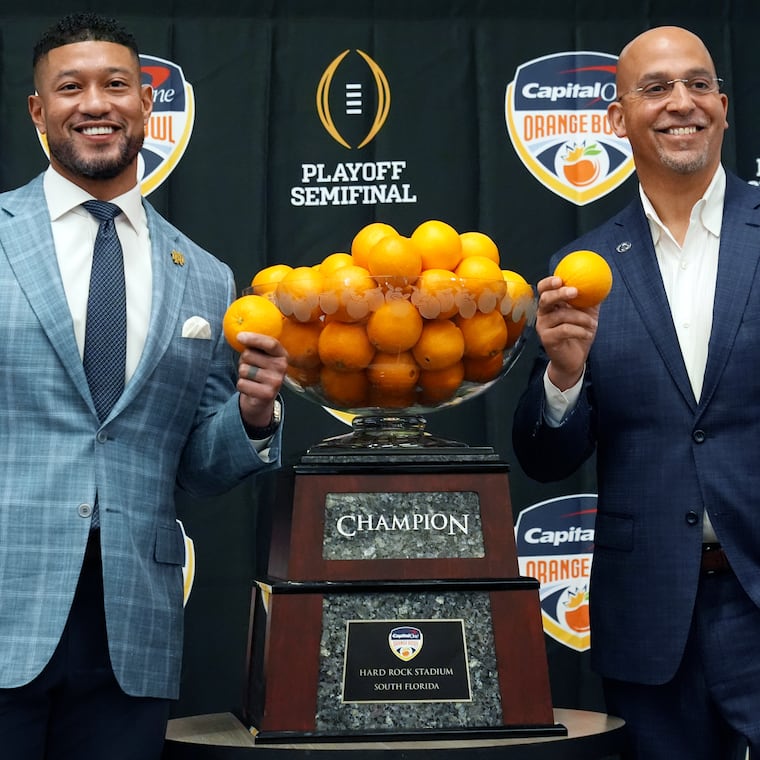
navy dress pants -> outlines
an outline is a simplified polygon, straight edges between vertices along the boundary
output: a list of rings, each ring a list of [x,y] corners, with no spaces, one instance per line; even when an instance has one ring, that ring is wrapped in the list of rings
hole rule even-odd
[[[734,574],[730,571],[701,577],[691,629],[683,658],[675,677],[666,684],[653,686],[609,680],[604,682],[607,711],[625,719],[629,736],[629,751],[622,756],[627,760],[743,760],[749,745],[753,758],[760,758],[760,657],[757,652],[760,641],[760,609],[749,599]]]
[[[99,535],[96,529],[91,535],[83,567],[69,619],[55,653],[40,675],[28,684],[17,688],[0,690],[0,754],[6,760],[160,760],[169,712],[169,700],[131,697],[124,693],[115,679],[108,654],[103,598],[103,590]]]

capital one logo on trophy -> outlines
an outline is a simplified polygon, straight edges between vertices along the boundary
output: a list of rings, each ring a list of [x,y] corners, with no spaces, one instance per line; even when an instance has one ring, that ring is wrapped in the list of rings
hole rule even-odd
[[[408,626],[400,626],[392,629],[389,634],[388,644],[394,654],[403,661],[407,662],[413,659],[421,650],[424,642],[423,633],[419,628]]]

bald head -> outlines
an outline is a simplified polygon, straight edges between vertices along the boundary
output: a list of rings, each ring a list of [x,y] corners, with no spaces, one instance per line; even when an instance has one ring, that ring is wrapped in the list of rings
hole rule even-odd
[[[720,162],[723,135],[726,128],[727,96],[719,90],[713,61],[703,41],[685,28],[668,26],[651,29],[634,38],[620,53],[617,68],[617,99],[608,106],[608,118],[615,135],[629,140],[640,182],[650,198],[660,190],[670,204],[674,196],[698,199],[709,184]]]
[[[683,28],[672,26],[664,26],[645,31],[626,45],[620,53],[617,66],[617,91],[620,96],[641,84],[641,78],[644,74],[651,79],[670,79],[672,75],[667,73],[687,56],[697,67],[689,76],[702,74],[712,77],[716,76],[715,67],[708,49],[698,36]]]

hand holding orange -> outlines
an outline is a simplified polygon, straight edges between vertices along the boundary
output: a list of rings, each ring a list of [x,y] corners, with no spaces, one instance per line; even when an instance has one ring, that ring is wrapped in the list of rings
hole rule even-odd
[[[242,353],[246,347],[237,339],[237,335],[242,332],[253,332],[270,336],[278,340],[283,330],[283,315],[275,304],[264,296],[254,295],[245,295],[231,302],[223,318],[223,330],[226,340],[237,352]]]
[[[610,292],[612,285],[612,271],[604,258],[595,252],[587,250],[578,250],[568,254],[560,260],[553,274],[562,279],[564,286],[575,287],[579,294],[567,303],[578,308],[585,308],[595,306],[602,302]]]

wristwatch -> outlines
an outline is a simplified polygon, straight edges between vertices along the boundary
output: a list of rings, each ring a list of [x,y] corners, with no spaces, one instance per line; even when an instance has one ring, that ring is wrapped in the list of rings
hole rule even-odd
[[[262,440],[270,437],[276,432],[280,424],[282,417],[282,405],[279,398],[274,400],[272,418],[269,424],[263,427],[259,427],[247,426],[248,437],[254,440]]]

